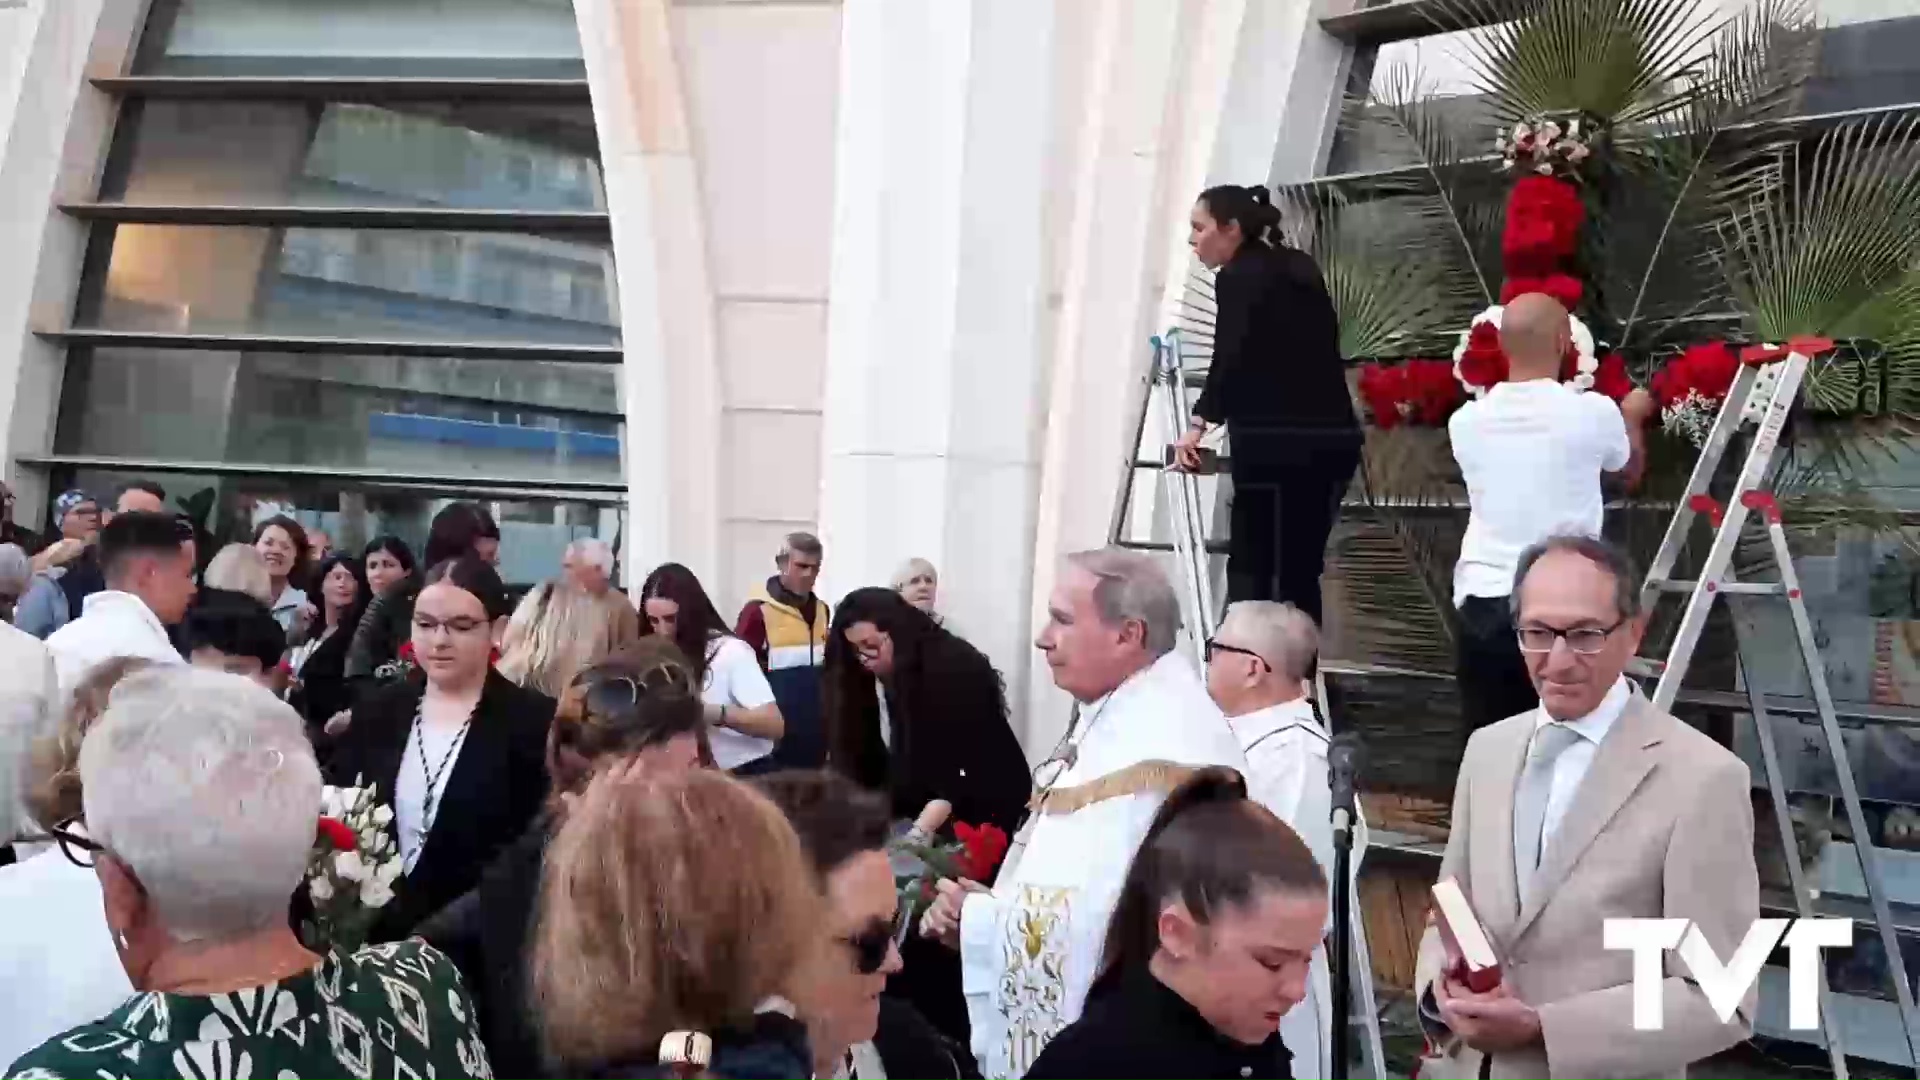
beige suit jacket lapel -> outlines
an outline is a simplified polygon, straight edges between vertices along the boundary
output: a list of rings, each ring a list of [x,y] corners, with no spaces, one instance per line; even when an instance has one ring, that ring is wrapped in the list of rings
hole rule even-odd
[[[1636,691],[1616,724],[1602,742],[1589,769],[1563,819],[1544,850],[1531,902],[1522,909],[1509,941],[1509,948],[1524,934],[1588,848],[1638,788],[1657,761],[1653,749],[1663,740],[1648,702]],[[1511,827],[1509,823],[1508,840],[1511,845]]]
[[[1519,894],[1512,855],[1514,795],[1534,729],[1529,713],[1529,723],[1512,725],[1511,736],[1504,744],[1492,748],[1488,761],[1486,783],[1493,796],[1491,814],[1475,816],[1484,832],[1473,838],[1474,851],[1495,853],[1492,896],[1472,898],[1477,911],[1497,943],[1509,941],[1520,914]]]

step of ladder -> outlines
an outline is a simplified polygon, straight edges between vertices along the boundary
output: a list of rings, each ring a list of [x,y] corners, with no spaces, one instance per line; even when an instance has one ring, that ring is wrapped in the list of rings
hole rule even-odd
[[[1785,595],[1786,591],[1779,582],[1763,582],[1755,583],[1731,581],[1708,581],[1704,587],[1707,592],[1717,592],[1729,595]],[[1667,593],[1690,593],[1702,585],[1699,581],[1683,579],[1649,579],[1643,588]]]

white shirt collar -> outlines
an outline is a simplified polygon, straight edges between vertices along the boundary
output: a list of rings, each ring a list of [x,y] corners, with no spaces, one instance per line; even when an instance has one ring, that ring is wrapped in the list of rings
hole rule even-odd
[[[89,595],[83,600],[82,616],[95,615],[99,617],[129,620],[142,624],[160,641],[169,641],[165,626],[138,595],[110,589]]]
[[[1241,715],[1227,718],[1229,725],[1243,747],[1278,731],[1291,727],[1304,726],[1324,736],[1325,732],[1315,715],[1310,700],[1304,696]]]
[[[1633,697],[1632,684],[1622,675],[1593,711],[1577,719],[1560,722],[1593,745],[1599,745],[1623,713]],[[1541,706],[1536,712],[1536,731],[1555,721]]]

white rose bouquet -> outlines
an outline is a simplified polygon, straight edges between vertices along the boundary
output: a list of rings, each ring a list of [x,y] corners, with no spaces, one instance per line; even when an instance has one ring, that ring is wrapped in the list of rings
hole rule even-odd
[[[390,807],[378,801],[374,787],[327,787],[323,787],[321,814],[305,880],[313,914],[303,922],[302,935],[310,949],[352,952],[362,945],[379,910],[392,900],[394,884],[402,873],[402,861],[396,845],[387,828],[394,815]]]

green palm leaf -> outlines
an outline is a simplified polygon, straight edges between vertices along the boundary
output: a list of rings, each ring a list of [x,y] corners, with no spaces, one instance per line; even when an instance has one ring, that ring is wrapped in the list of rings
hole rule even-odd
[[[1614,127],[1660,121],[1687,107],[1703,90],[1699,74],[1713,40],[1728,20],[1703,0],[1542,0],[1520,18],[1507,21],[1511,5],[1498,0],[1446,0],[1440,22],[1483,29],[1463,36],[1464,56],[1477,86],[1498,119],[1509,124],[1543,114],[1580,113]]]

